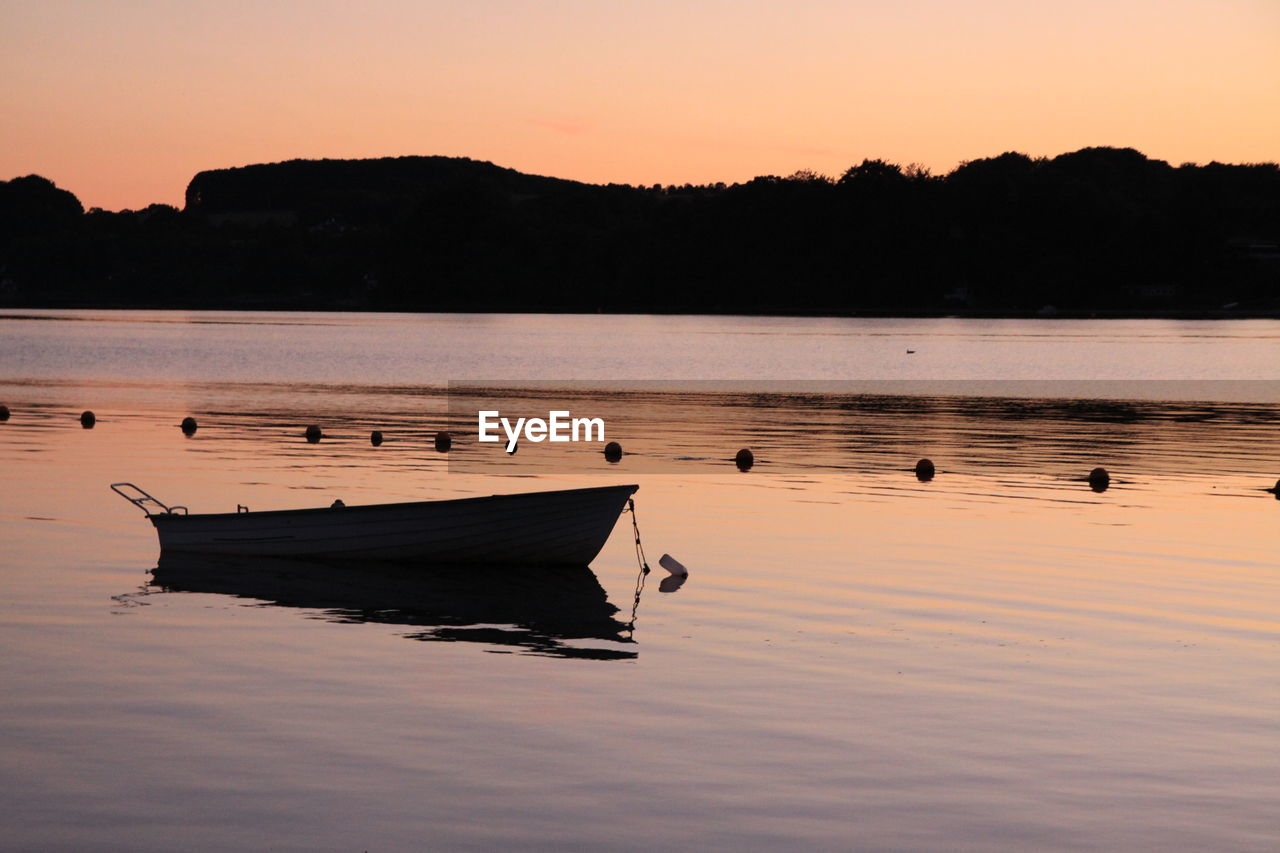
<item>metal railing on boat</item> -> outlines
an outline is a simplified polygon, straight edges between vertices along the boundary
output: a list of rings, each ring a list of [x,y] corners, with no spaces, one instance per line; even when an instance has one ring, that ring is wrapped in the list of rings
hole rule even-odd
[[[109,484],[111,489],[143,511],[148,517],[159,514],[181,514],[185,515],[189,512],[185,506],[169,506],[134,484],[126,482]],[[161,512],[154,512],[148,507],[152,506],[158,507]],[[132,490],[133,494],[127,493],[125,489]]]

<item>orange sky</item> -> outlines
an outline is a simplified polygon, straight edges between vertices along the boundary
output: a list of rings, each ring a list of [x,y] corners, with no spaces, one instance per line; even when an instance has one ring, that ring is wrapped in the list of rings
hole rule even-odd
[[[0,1],[0,180],[35,172],[76,193],[86,205],[115,209],[161,202],[180,204],[187,180],[201,169],[296,158],[437,154],[475,157],[525,171],[596,182],[665,183],[732,181],[808,168],[835,175],[866,156],[919,163],[944,172],[961,161],[1011,150],[1046,156],[1090,145],[1130,146],[1171,162],[1280,160],[1280,3],[1275,0],[1085,0],[1047,4],[1013,0],[788,0],[539,0],[370,0],[366,2]]]

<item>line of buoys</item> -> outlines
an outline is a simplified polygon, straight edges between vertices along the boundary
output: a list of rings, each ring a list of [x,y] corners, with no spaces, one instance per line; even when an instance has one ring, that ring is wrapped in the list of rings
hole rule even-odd
[[[1092,490],[1099,493],[1104,492],[1109,488],[1111,480],[1109,472],[1100,466],[1091,470],[1085,478]],[[916,463],[913,470],[918,480],[925,482],[932,480],[936,474],[936,468],[931,459],[921,458]],[[733,460],[740,471],[747,472],[755,465],[754,453],[748,448],[741,448]],[[609,441],[602,452],[606,460],[611,463],[618,463],[623,455],[622,446],[616,441]],[[434,447],[438,452],[445,453],[451,449],[452,441],[450,432],[440,431],[434,435]],[[182,432],[189,437],[198,431],[198,422],[193,416],[183,417],[180,427]],[[304,434],[307,443],[318,443],[324,435],[320,427],[314,424],[306,427]],[[90,410],[84,410],[79,419],[83,429],[92,429],[96,424],[96,414]],[[385,438],[381,431],[375,430],[370,433],[370,444],[375,447],[380,446]],[[12,414],[6,405],[0,404],[0,422],[7,421]],[[1280,500],[1280,479],[1274,487],[1262,490],[1273,494]]]
[[[10,417],[10,412],[9,408],[5,405],[0,404],[0,422],[7,421]]]
[[[435,449],[440,452],[448,452],[451,447],[451,435],[445,431],[435,433],[434,440]],[[318,425],[313,424],[306,427],[303,435],[308,443],[317,443],[326,436]],[[197,420],[191,416],[187,416],[181,421],[180,428],[185,435],[190,436],[196,433],[199,428]],[[80,416],[80,422],[85,429],[93,428],[96,423],[96,415],[91,411],[86,410]],[[380,446],[385,440],[384,433],[379,430],[375,430],[370,433],[370,442],[372,446]],[[0,421],[8,420],[11,412],[6,406],[0,405]]]

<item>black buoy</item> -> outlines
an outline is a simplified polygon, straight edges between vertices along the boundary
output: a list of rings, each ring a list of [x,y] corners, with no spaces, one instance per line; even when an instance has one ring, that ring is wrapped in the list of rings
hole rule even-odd
[[[1096,467],[1090,471],[1087,480],[1092,490],[1099,493],[1106,491],[1110,483],[1110,476],[1106,469],[1102,467]]]
[[[750,449],[744,448],[739,450],[735,457],[735,463],[740,471],[744,472],[750,470],[754,463],[754,455]]]
[[[323,435],[321,428],[316,425],[309,425],[305,431],[305,437],[308,443],[318,443]]]
[[[80,422],[83,428],[88,429],[92,429],[96,423],[96,416],[92,411],[86,410],[80,415]]]
[[[445,453],[449,451],[451,447],[451,435],[446,431],[438,431],[434,438],[434,445],[437,452]]]
[[[0,422],[7,421],[10,416],[10,411],[6,405],[0,404]]]
[[[183,419],[180,426],[181,430],[185,435],[190,436],[194,434],[198,428],[197,420],[193,417],[189,416]]]
[[[375,430],[371,432],[370,437],[371,445],[375,447],[380,446],[383,442],[383,432]]]
[[[924,482],[930,481],[935,476],[935,467],[933,462],[927,458],[923,458],[917,461],[914,470],[916,476],[919,481]]]
[[[623,454],[622,446],[617,441],[611,441],[606,444],[603,453],[606,460],[611,463],[615,463],[619,462]]]

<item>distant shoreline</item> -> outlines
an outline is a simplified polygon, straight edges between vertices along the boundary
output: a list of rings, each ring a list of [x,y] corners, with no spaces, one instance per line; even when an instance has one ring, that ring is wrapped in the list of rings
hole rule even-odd
[[[931,312],[783,313],[731,311],[717,312],[645,311],[550,311],[518,306],[495,308],[452,308],[447,310],[339,305],[258,304],[243,302],[216,304],[187,304],[165,303],[133,304],[109,301],[68,304],[0,304],[0,317],[9,312],[98,310],[121,311],[216,311],[290,313],[421,314],[443,315],[501,314],[572,316],[736,317],[818,319],[943,319],[982,320],[1256,320],[1261,319],[1280,320],[1280,311],[1243,309],[1136,311],[1119,310],[1034,312]]]
[[[171,309],[581,313],[788,316],[1221,319],[1280,317],[1280,163],[1171,165],[1130,149],[1095,147],[1042,159],[1011,152],[967,162],[946,175],[869,159],[832,178],[804,171],[731,185],[665,186],[590,185],[521,172],[469,158],[419,157],[284,162],[198,172],[189,185],[183,210],[158,204],[139,211],[85,211],[78,198],[37,175],[0,182],[0,305]]]

